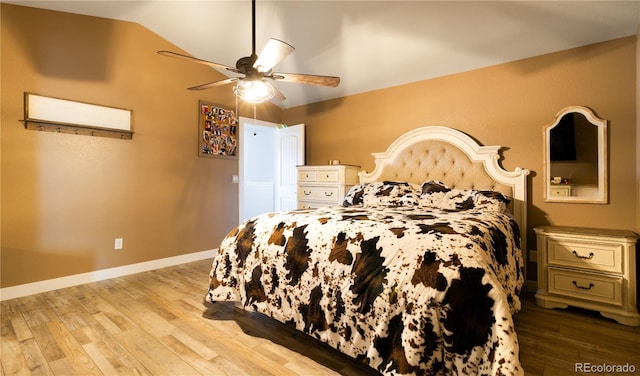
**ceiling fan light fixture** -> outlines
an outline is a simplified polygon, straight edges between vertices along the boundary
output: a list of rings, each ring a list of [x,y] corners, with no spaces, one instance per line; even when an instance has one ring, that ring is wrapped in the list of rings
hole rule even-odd
[[[261,103],[271,99],[276,95],[272,85],[261,79],[259,80],[241,80],[234,86],[233,91],[235,95],[246,102],[255,103]]]

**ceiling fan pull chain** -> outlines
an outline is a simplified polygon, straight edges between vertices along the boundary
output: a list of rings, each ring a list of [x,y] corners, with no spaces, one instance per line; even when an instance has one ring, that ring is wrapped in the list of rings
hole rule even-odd
[[[238,108],[238,97],[236,94],[235,99],[235,115],[238,122],[240,121],[240,116]]]

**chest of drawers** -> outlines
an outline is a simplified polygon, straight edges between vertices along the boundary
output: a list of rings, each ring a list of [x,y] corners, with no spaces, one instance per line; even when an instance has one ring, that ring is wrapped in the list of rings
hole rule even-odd
[[[298,208],[313,208],[325,206],[332,206],[341,205],[346,194],[352,186],[358,184],[359,180],[358,173],[360,170],[360,166],[346,165],[324,165],[322,166],[298,166]]]
[[[638,311],[637,291],[638,291],[636,246],[638,235],[630,231],[606,230],[551,226],[542,226],[534,228],[537,238],[538,288],[535,296],[537,305],[547,308],[565,308],[569,305],[599,311],[603,316],[611,318],[625,325],[640,326],[640,315]]]

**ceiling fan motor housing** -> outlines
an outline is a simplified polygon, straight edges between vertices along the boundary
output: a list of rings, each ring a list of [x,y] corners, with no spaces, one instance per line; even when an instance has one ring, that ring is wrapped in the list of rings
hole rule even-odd
[[[255,63],[258,57],[255,53],[250,56],[241,58],[236,62],[236,66],[237,70],[246,75],[246,79],[251,80],[262,79],[263,73],[258,71],[254,66]]]

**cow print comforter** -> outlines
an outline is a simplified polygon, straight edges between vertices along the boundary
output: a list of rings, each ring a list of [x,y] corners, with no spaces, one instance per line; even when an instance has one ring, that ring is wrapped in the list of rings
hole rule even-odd
[[[249,220],[232,231],[223,241],[212,267],[207,301],[240,300],[245,309],[261,312],[308,334],[388,375],[433,375],[437,374],[506,375],[523,374],[512,316],[520,307],[519,294],[523,280],[518,226],[509,214],[493,211],[429,208],[413,206],[381,206],[367,207],[356,205],[345,207],[332,207],[262,215]]]

